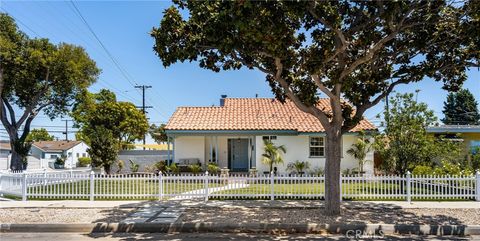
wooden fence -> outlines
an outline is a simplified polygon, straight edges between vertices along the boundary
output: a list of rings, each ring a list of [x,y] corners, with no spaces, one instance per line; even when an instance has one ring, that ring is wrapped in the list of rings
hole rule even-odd
[[[254,176],[244,175],[237,175],[223,176],[204,174],[199,175],[187,174],[173,175],[137,174],[103,175],[71,172],[53,173],[0,173],[0,195],[18,197],[23,200],[32,199],[82,199],[91,200],[136,199],[140,200],[161,199],[230,199],[324,199],[325,189],[325,176],[285,176],[263,175]],[[480,201],[480,172],[473,176],[436,176],[432,175],[414,176],[409,174],[402,176],[390,176],[386,175],[376,176],[367,175],[361,176],[341,175],[341,199],[372,200],[457,200],[475,200]]]

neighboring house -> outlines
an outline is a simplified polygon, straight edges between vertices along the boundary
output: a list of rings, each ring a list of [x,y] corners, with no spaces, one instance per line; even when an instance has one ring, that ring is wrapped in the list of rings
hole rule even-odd
[[[479,148],[480,148],[480,125],[444,125],[440,126],[427,127],[426,131],[439,137],[441,136],[455,140],[460,141],[465,144],[464,146],[466,153],[471,153]]]
[[[66,157],[65,168],[76,167],[78,162],[78,158],[83,157],[88,157],[87,149],[89,148],[84,142],[80,141],[40,141],[32,143],[31,155],[39,159],[47,159],[55,161],[57,157],[61,157],[63,155]]]
[[[0,140],[0,170],[5,169],[9,169],[9,156],[11,152],[11,148],[10,143],[7,139],[7,141],[2,140],[1,142]]]
[[[311,115],[300,111],[290,100],[284,104],[272,98],[227,98],[223,95],[219,106],[207,107],[178,107],[166,126],[166,132],[173,146],[173,161],[180,164],[199,162],[204,167],[210,161],[216,161],[221,168],[228,168],[232,171],[239,171],[243,172],[255,167],[261,173],[268,170],[268,166],[262,163],[264,139],[270,139],[277,145],[285,145],[287,152],[283,156],[285,161],[283,165],[277,165],[279,172],[285,174],[288,163],[298,160],[310,162],[311,168],[319,167],[324,168],[325,164],[325,132],[323,127],[317,119]],[[367,131],[376,130],[375,126],[367,120],[363,120],[353,129],[344,135],[342,143],[343,147],[341,169],[350,169],[358,167],[358,162],[346,152],[356,140],[359,131],[363,130]],[[367,162],[364,169],[368,173],[373,173],[373,150],[367,156]],[[329,99],[320,99],[319,106],[323,108],[329,108]]]

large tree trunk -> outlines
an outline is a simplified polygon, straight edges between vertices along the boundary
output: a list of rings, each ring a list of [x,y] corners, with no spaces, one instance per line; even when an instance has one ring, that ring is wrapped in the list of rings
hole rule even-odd
[[[341,151],[341,141],[342,135],[341,128],[332,128],[332,130],[327,130],[326,135],[326,152],[325,175],[325,211],[327,215],[340,215],[340,173]]]
[[[16,149],[16,146],[12,143],[16,143],[12,140],[10,141],[11,145],[11,152],[10,169],[13,170],[25,170],[26,168],[26,164],[25,166],[23,160],[25,157],[20,154]]]

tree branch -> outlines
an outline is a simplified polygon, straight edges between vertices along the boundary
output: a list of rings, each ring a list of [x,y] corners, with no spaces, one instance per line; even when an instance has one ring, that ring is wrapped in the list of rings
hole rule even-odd
[[[4,105],[7,107],[10,117],[10,119],[11,125],[16,126],[16,122],[15,115],[13,108],[6,98],[2,97]]]

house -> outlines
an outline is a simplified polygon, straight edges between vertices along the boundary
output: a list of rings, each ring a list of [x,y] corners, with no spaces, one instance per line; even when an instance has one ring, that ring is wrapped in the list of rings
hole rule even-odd
[[[277,145],[284,145],[288,151],[283,155],[285,163],[277,166],[279,172],[285,175],[288,163],[298,160],[309,162],[311,167],[325,168],[325,132],[323,127],[317,119],[311,115],[300,111],[290,100],[283,104],[277,100],[270,98],[228,98],[222,96],[220,106],[204,107],[178,107],[168,122],[165,129],[173,148],[173,152],[168,152],[174,162],[182,164],[200,163],[203,167],[210,161],[217,162],[221,168],[227,168],[233,171],[245,172],[252,168],[256,168],[260,173],[268,171],[269,167],[262,163],[263,148],[265,139],[271,140]],[[350,169],[358,167],[358,162],[346,152],[357,139],[359,131],[372,131],[377,129],[369,120],[362,120],[357,126],[343,136],[342,145],[343,146],[341,168]],[[373,173],[373,150],[367,154],[367,162],[364,168],[367,173]],[[329,99],[321,99],[318,104],[322,108],[329,108]]]
[[[59,157],[66,156],[65,168],[72,168],[76,167],[78,162],[78,158],[83,157],[88,157],[87,149],[90,148],[82,141],[41,141],[32,143],[31,151],[31,155],[39,159],[47,159],[53,162]]]
[[[435,126],[427,127],[426,132],[441,137],[449,138],[453,140],[460,141],[464,144],[465,154],[475,152],[480,146],[480,125],[443,125],[439,126]]]

